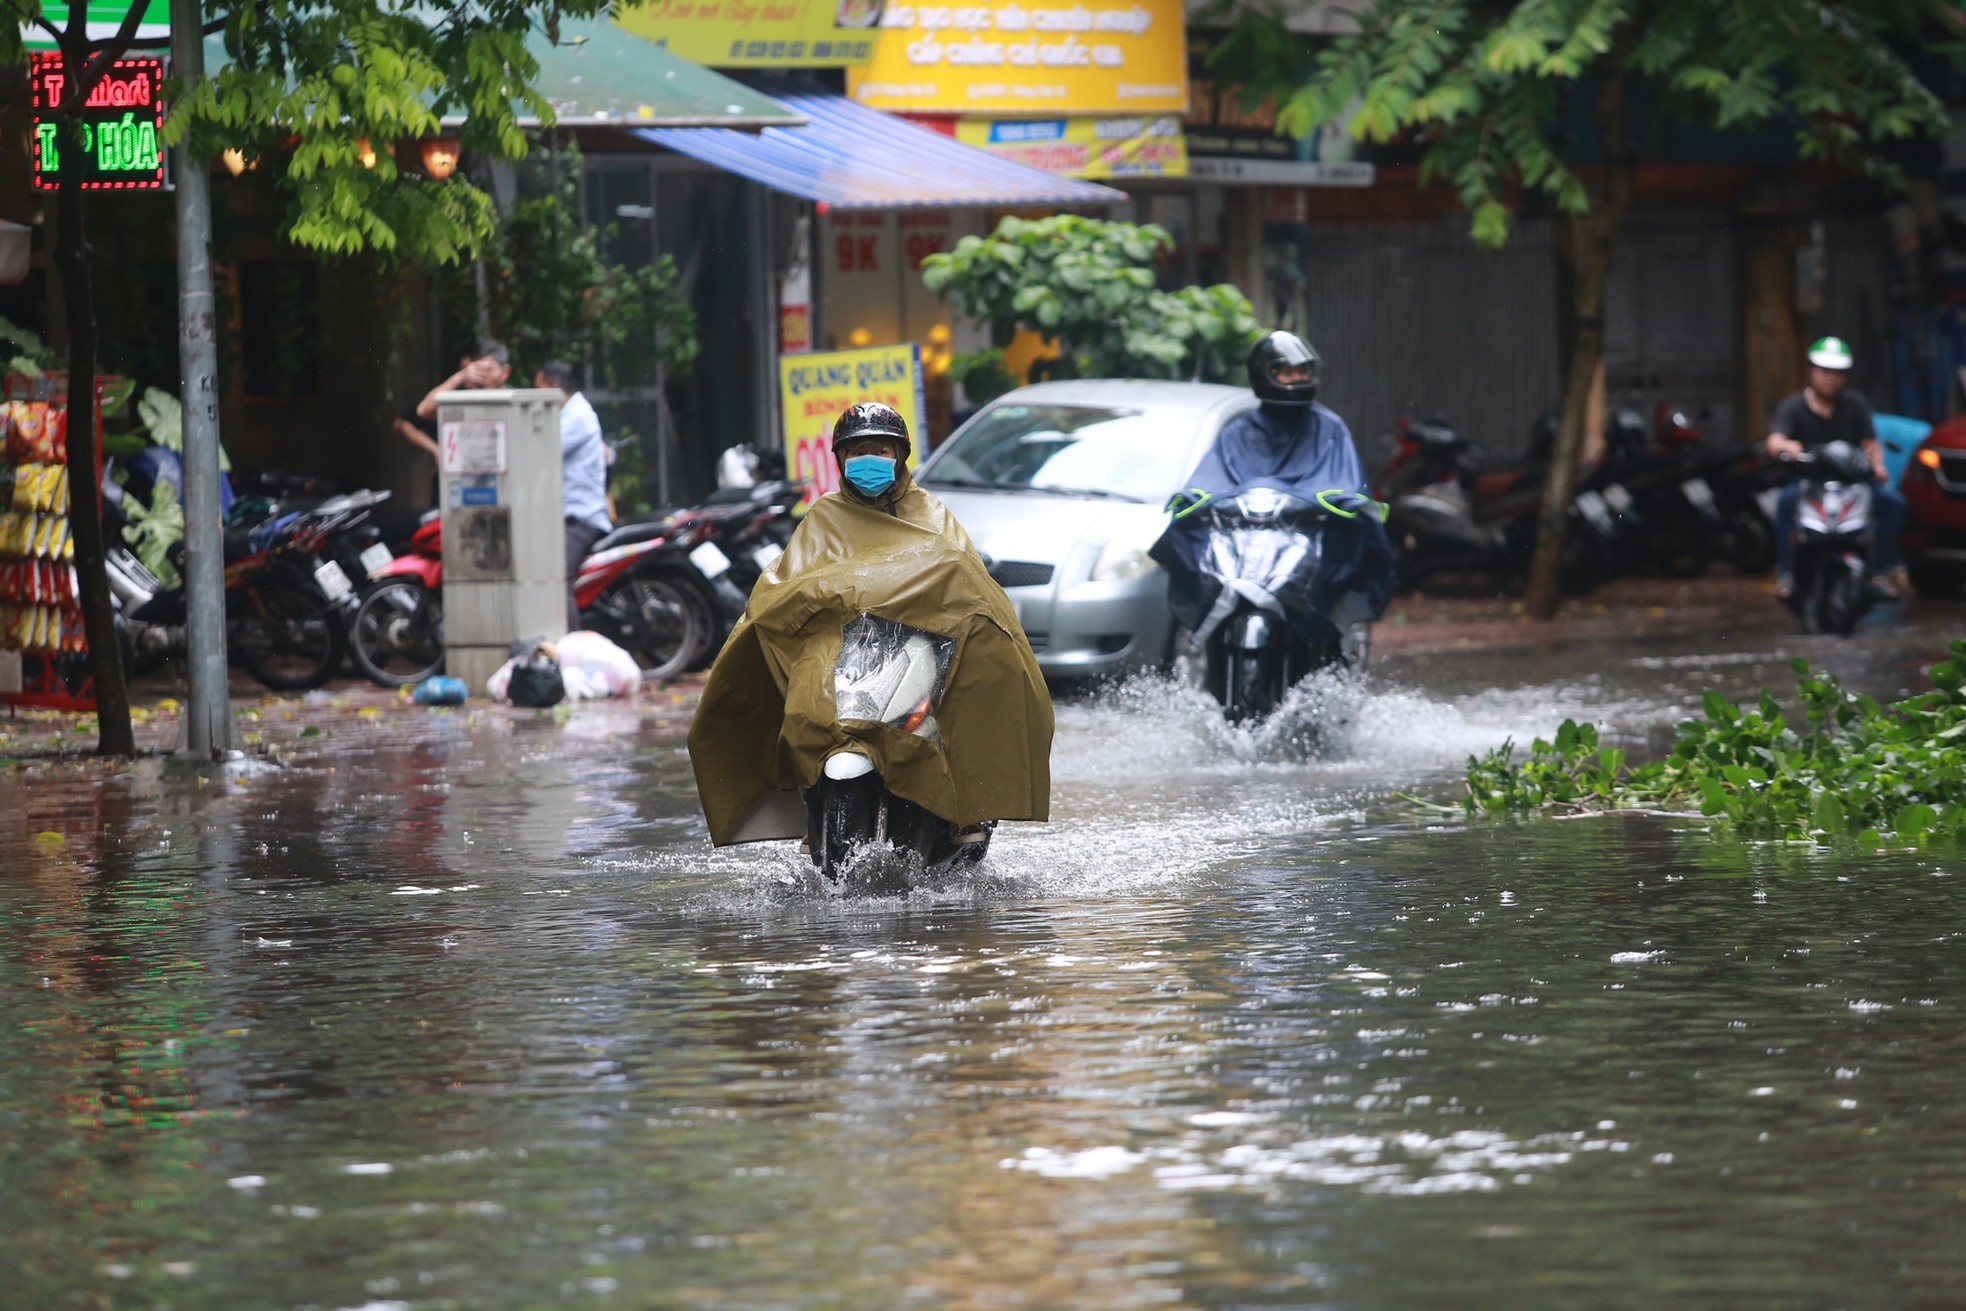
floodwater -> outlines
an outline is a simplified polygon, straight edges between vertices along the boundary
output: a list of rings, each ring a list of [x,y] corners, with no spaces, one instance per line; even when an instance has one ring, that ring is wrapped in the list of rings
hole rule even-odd
[[[1697,652],[1666,643],[1409,661],[1299,709],[1327,727],[1316,755],[1291,730],[1233,734],[1184,693],[1152,685],[1061,708],[1053,822],[1004,828],[984,870],[907,898],[820,898],[789,850],[709,851],[680,744],[617,714],[584,708],[565,722],[450,718],[429,737],[221,788],[168,781],[9,784],[0,838],[0,1308],[365,1308],[1598,1308],[1959,1306],[1966,1292],[1966,917],[1958,857],[1800,854],[1718,841],[1682,821],[1617,819],[1468,827],[1401,802],[1402,792],[1449,800],[1464,756],[1586,715],[1646,743],[1711,687],[1792,689],[1786,661],[1800,652],[1885,695],[1916,687],[1940,635],[1931,629],[1832,644],[1764,634]]]

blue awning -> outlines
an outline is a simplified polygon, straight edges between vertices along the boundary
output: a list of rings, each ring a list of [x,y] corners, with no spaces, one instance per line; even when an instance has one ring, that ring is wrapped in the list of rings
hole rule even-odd
[[[756,133],[716,128],[636,129],[642,138],[781,192],[846,210],[919,207],[1045,205],[1072,206],[1108,205],[1126,200],[1126,194],[1111,188],[1053,174],[1004,159],[836,95],[815,90],[785,91],[752,83],[809,122],[804,127],[768,127]]]

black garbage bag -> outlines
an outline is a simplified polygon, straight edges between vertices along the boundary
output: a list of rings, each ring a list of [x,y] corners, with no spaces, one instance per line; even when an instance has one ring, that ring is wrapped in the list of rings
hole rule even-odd
[[[565,686],[556,652],[549,643],[539,642],[525,649],[525,644],[517,644],[522,650],[514,652],[518,663],[513,667],[507,689],[507,699],[515,706],[531,708],[551,707],[564,699]]]

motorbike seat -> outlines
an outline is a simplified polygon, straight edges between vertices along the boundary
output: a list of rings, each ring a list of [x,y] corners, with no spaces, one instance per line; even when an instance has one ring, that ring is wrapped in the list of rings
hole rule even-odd
[[[674,526],[670,520],[665,519],[624,524],[617,527],[596,541],[590,549],[590,555],[606,549],[640,543],[673,534]]]

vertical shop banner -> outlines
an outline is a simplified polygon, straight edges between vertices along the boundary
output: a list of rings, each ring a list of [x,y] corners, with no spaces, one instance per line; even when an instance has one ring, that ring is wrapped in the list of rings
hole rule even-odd
[[[841,478],[831,450],[831,431],[841,412],[861,401],[877,401],[893,407],[902,415],[914,437],[909,464],[915,467],[925,444],[923,378],[919,344],[911,344],[786,356],[780,358],[781,407],[785,425],[784,441],[788,477],[806,483],[805,495],[796,512],[801,513],[822,495],[838,490]]]
[[[1180,0],[991,0],[962,8],[888,0],[871,61],[848,72],[848,93],[859,103],[889,111],[952,114],[1070,114],[1076,116],[1185,112],[1189,103],[1184,8]]]
[[[627,31],[658,43],[682,58],[711,67],[740,68],[785,67],[840,67],[864,62],[872,56],[882,11],[882,0],[649,0],[620,12],[615,21]]]
[[[1188,159],[1181,119],[1175,115],[1153,117],[1016,120],[962,119],[955,125],[956,140],[1021,164],[1082,179],[1177,178],[1188,174]]]

